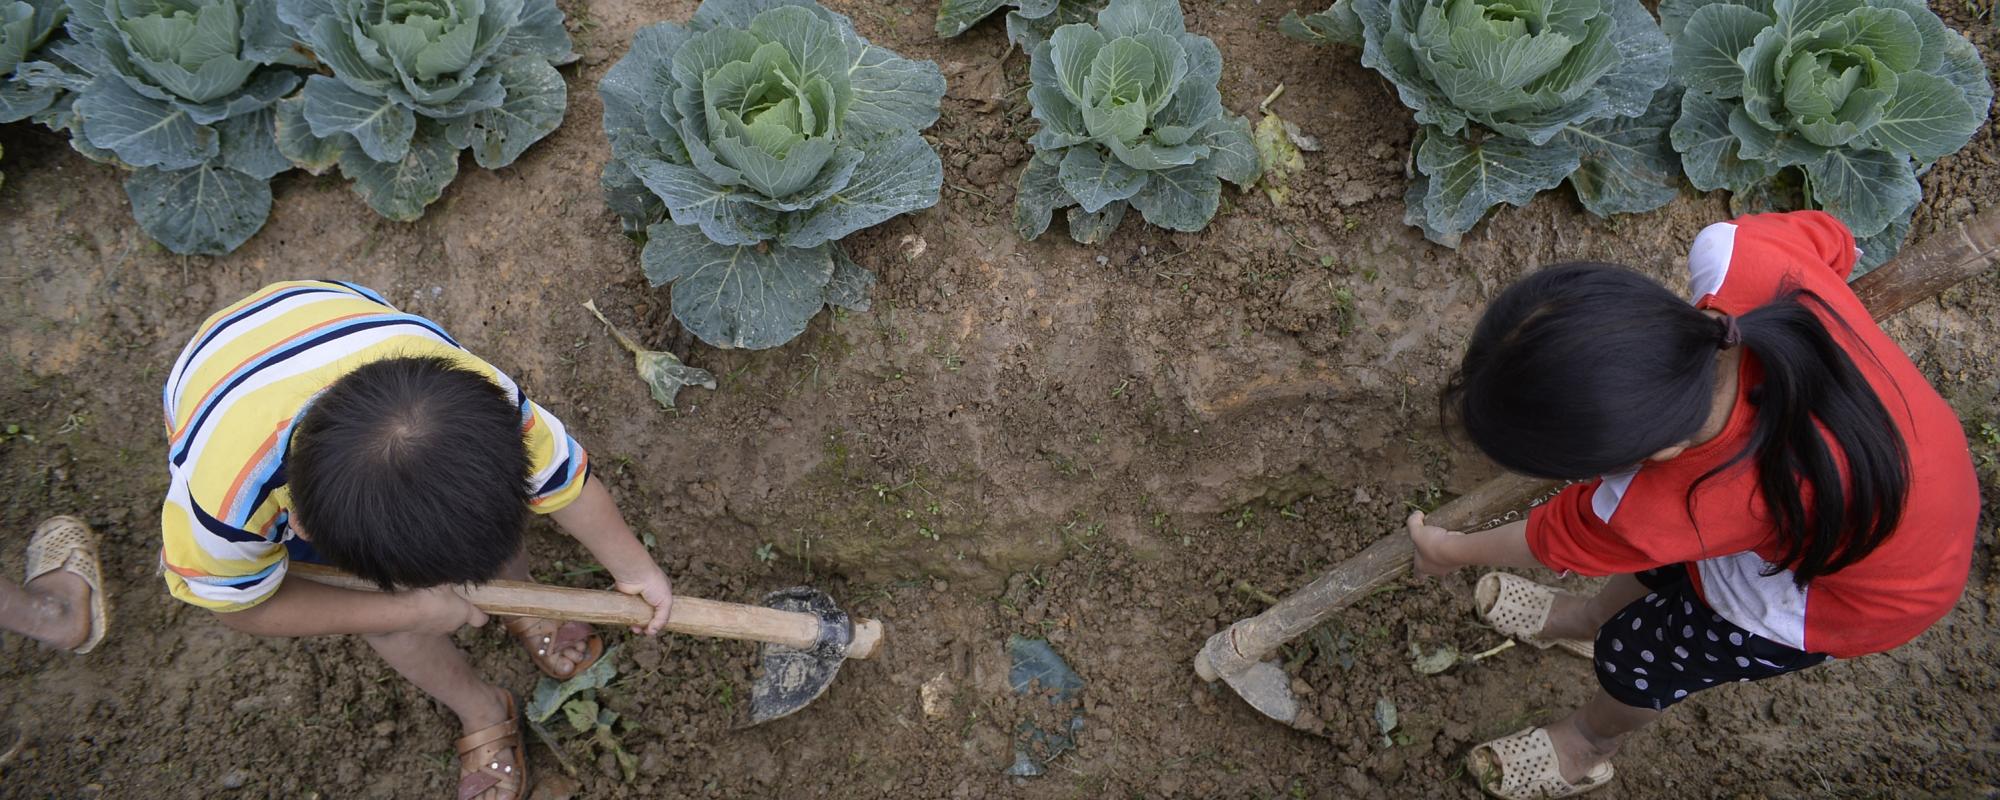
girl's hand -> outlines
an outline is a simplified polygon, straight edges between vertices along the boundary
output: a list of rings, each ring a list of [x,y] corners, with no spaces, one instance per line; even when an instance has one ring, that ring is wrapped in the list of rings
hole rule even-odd
[[[1414,567],[1419,574],[1440,578],[1455,571],[1465,565],[1452,557],[1453,544],[1465,535],[1426,524],[1424,512],[1416,511],[1407,519],[1407,526],[1415,548]]]
[[[631,580],[619,579],[613,584],[616,591],[641,597],[654,607],[654,617],[644,626],[635,626],[630,629],[634,634],[656,635],[663,629],[669,617],[673,598],[671,581],[657,565],[648,562],[649,571]]]

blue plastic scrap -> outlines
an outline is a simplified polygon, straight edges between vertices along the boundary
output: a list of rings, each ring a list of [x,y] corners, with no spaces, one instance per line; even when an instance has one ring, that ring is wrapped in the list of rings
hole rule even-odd
[[[1009,637],[1008,648],[1011,660],[1009,683],[1016,695],[1028,695],[1031,691],[1052,693],[1048,699],[1051,705],[1060,707],[1073,700],[1085,685],[1083,679],[1055,652],[1047,641],[1014,635]],[[1015,761],[1004,773],[1011,776],[1035,777],[1045,774],[1047,765],[1063,753],[1073,749],[1084,724],[1081,709],[1065,726],[1053,729],[1040,728],[1025,719],[1016,729]]]

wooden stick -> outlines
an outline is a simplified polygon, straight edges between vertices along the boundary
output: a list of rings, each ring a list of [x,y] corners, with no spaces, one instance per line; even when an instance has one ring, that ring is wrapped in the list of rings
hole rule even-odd
[[[607,625],[640,626],[652,621],[653,607],[642,598],[617,592],[550,586],[525,582],[498,580],[474,586],[457,587],[459,594],[489,615],[542,617]],[[821,620],[810,614],[676,595],[665,628],[682,634],[783,644],[800,649],[811,649],[821,640]],[[287,566],[288,573],[330,586],[357,591],[381,591],[374,583],[323,565],[296,562]],[[856,619],[847,657],[869,659],[881,639],[881,623],[871,619]]]
[[[1399,528],[1255,617],[1239,621],[1213,638],[1196,659],[1196,669],[1204,680],[1215,680],[1220,674],[1233,674],[1263,660],[1285,644],[1399,575],[1413,563],[1414,550],[1408,534]],[[1854,282],[1852,287],[1877,320],[1885,319],[1975,276],[2000,261],[2000,211],[1988,211],[1970,218],[1932,236]],[[1558,489],[1559,483],[1509,474],[1492,479],[1427,515],[1432,525],[1461,530],[1541,498]]]

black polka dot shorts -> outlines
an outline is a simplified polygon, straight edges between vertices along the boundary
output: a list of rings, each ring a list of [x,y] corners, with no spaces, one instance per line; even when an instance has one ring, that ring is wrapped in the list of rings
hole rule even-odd
[[[1695,693],[1720,684],[1759,680],[1811,667],[1827,660],[1826,654],[1807,652],[1758,636],[1720,617],[1697,595],[1685,565],[1673,565],[1635,575],[1652,592],[1627,606],[1601,628],[1595,642],[1595,669],[1601,685],[1612,698],[1632,707],[1664,709]]]

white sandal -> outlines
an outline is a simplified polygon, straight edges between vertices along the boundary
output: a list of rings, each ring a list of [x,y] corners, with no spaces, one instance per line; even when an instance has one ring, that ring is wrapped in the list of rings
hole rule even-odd
[[[1466,756],[1466,767],[1484,792],[1504,800],[1533,800],[1570,797],[1603,788],[1616,774],[1611,762],[1602,762],[1581,782],[1573,784],[1563,779],[1552,741],[1544,728],[1526,729],[1476,746]]]
[[[26,551],[27,570],[24,584],[59,569],[78,576],[89,587],[90,627],[86,640],[72,652],[79,655],[90,653],[103,639],[108,629],[109,604],[102,586],[95,535],[85,523],[70,516],[57,516],[44,521],[33,534]]]
[[[1570,639],[1542,640],[1536,636],[1545,625],[1558,590],[1534,582],[1509,573],[1489,572],[1479,579],[1475,587],[1475,609],[1479,618],[1503,634],[1540,649],[1555,646],[1585,658],[1594,658],[1594,642]]]

